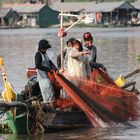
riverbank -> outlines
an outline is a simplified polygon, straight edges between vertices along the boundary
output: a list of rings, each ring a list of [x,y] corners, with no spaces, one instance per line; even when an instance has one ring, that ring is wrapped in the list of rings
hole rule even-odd
[[[79,23],[74,26],[77,27],[86,28],[84,27],[93,28],[115,28],[116,26],[116,28],[120,27],[124,28],[127,27],[125,28],[131,27],[135,27],[140,26],[140,24],[98,24],[92,23],[86,24],[82,22]],[[68,27],[72,25],[72,23],[70,22],[64,22],[63,25],[63,27]],[[60,24],[58,24],[54,25],[50,26],[50,27],[55,28],[59,28],[60,26]]]
[[[126,25],[122,24],[118,25],[112,24],[95,24],[91,23],[89,24],[79,23],[75,25],[75,27],[84,28],[118,28],[118,27],[122,28],[120,27],[125,28],[132,27],[136,27],[140,26],[140,24],[124,24]],[[19,26],[0,26],[0,29],[11,29],[26,28],[42,28],[42,27],[26,27],[24,26],[25,27]],[[43,28],[60,28],[60,24],[56,24],[51,26],[45,27],[43,27]],[[63,25],[64,28],[66,28],[72,25],[72,23],[70,22],[64,22]]]

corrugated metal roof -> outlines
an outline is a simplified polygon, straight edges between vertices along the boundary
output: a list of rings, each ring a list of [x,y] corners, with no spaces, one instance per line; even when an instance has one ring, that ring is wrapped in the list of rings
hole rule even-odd
[[[140,9],[140,0],[135,1],[137,2],[132,3],[132,4],[136,9]]]
[[[89,12],[110,12],[116,9],[135,9],[132,5],[127,2],[122,1],[120,2],[108,2],[100,3],[92,5],[86,10],[84,11],[88,13]]]
[[[132,8],[134,7],[130,4],[126,2],[122,1],[123,2],[105,2],[101,3],[89,2],[56,2],[52,5],[49,7],[55,10],[61,12],[59,11],[68,12],[78,12],[82,11],[89,12],[109,12],[114,10],[115,9],[120,7],[121,8]],[[12,8],[13,10],[18,12],[19,13],[36,13],[40,11],[45,5],[46,4],[3,4],[2,7],[5,8]]]
[[[12,9],[10,8],[1,8],[0,11],[0,17],[2,17],[2,18],[6,16]]]
[[[122,1],[120,2],[104,2],[100,3],[90,2],[57,2],[52,5],[51,8],[57,10],[57,11],[72,12],[78,12],[84,10],[86,11],[84,12],[108,12],[112,11],[117,8],[128,9],[134,9],[134,7],[130,4],[128,2]]]
[[[95,2],[57,2],[52,5],[50,7],[55,10],[61,12],[59,11],[68,12],[77,12],[87,9],[90,5],[94,3]]]
[[[41,9],[46,5],[44,4],[3,4],[2,7],[5,8],[11,8],[19,13],[36,13],[40,11],[40,9]]]

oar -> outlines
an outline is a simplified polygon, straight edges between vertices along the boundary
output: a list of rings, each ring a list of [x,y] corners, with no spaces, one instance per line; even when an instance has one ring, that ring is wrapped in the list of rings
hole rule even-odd
[[[2,72],[3,79],[5,87],[4,91],[2,93],[2,97],[4,101],[5,102],[9,102],[16,101],[16,93],[9,82],[7,81],[6,70],[5,72],[4,62],[3,58],[0,58],[0,65]],[[16,114],[16,109],[14,106],[14,108],[10,110],[10,112],[13,117],[14,118]]]
[[[5,72],[4,62],[3,58],[0,58],[0,65],[2,72],[3,79],[5,87],[4,91],[2,93],[2,98],[3,98],[5,102],[9,102],[17,100],[16,99],[16,94],[10,83],[7,81],[6,70]]]

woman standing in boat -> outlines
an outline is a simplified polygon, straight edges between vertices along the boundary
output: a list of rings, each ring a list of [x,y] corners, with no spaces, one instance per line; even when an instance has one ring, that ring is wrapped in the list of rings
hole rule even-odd
[[[68,52],[72,49],[72,42],[77,39],[73,38],[70,38],[67,42],[66,40],[66,46],[63,51],[64,63],[64,69],[67,69],[67,59],[68,55],[67,57]],[[60,53],[57,57],[57,66],[60,70],[61,68],[61,55]]]
[[[91,52],[85,50],[84,52],[82,46],[82,45],[80,41],[76,40],[75,39],[72,43],[73,47],[68,53],[67,70],[67,71],[70,76],[79,78],[84,79],[88,79],[89,75],[88,77],[89,71],[88,58],[85,56]]]
[[[53,63],[49,58],[46,52],[50,47],[51,49],[51,46],[47,40],[43,39],[39,41],[37,53],[36,51],[34,59],[35,59],[35,65],[37,73],[37,77],[39,84],[42,95],[43,101],[45,103],[51,104],[49,105],[53,106],[53,102],[55,98],[54,91],[53,87],[49,78],[48,77],[48,72],[51,72],[54,68],[54,70],[58,70],[57,69]]]
[[[90,32],[86,32],[85,34],[84,32],[83,38],[85,42],[85,45],[86,49],[90,50],[91,53],[89,61],[89,64],[93,70],[94,69],[100,68],[105,71],[106,71],[106,68],[102,65],[104,64],[98,63],[96,63],[97,53],[97,49],[95,45],[93,45],[93,38]]]

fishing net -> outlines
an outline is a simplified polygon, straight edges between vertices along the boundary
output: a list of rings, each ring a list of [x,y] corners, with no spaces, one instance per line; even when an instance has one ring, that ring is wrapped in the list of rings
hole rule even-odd
[[[87,104],[88,99],[87,96],[86,97],[84,93],[82,93],[82,92],[79,88],[69,81],[63,76],[60,74],[55,74],[55,77],[57,80],[67,92],[68,94],[71,98],[85,113],[90,120],[93,126],[98,127],[103,127],[107,125],[100,119],[100,118],[92,109],[92,107],[90,107],[90,104]]]
[[[99,69],[98,70],[94,70],[91,77],[91,81],[85,84],[84,85],[89,87],[93,87],[93,89],[96,89],[97,93],[98,93],[96,97],[101,100],[101,104],[111,111],[113,114],[123,121],[130,120],[135,120],[139,115],[138,111],[139,109],[139,101],[137,97],[132,93],[124,90],[117,86],[109,76],[107,73],[105,73]],[[86,94],[90,96],[92,95],[90,94]],[[91,91],[90,93],[92,93]],[[94,86],[91,86],[92,85]]]
[[[85,113],[91,121],[92,124],[96,127],[103,127],[108,125],[111,126],[117,126],[120,121],[124,126],[124,122],[128,121],[129,120],[135,120],[137,119],[139,115],[138,111],[139,107],[138,106],[139,102],[137,97],[133,94],[124,90],[117,86],[114,82],[109,76],[108,74],[98,69],[99,70],[94,70],[91,75],[91,79],[87,80],[79,79],[75,77],[67,76],[63,77],[63,76],[59,74],[55,74],[55,77],[59,83],[67,92],[67,93],[71,98]]]

